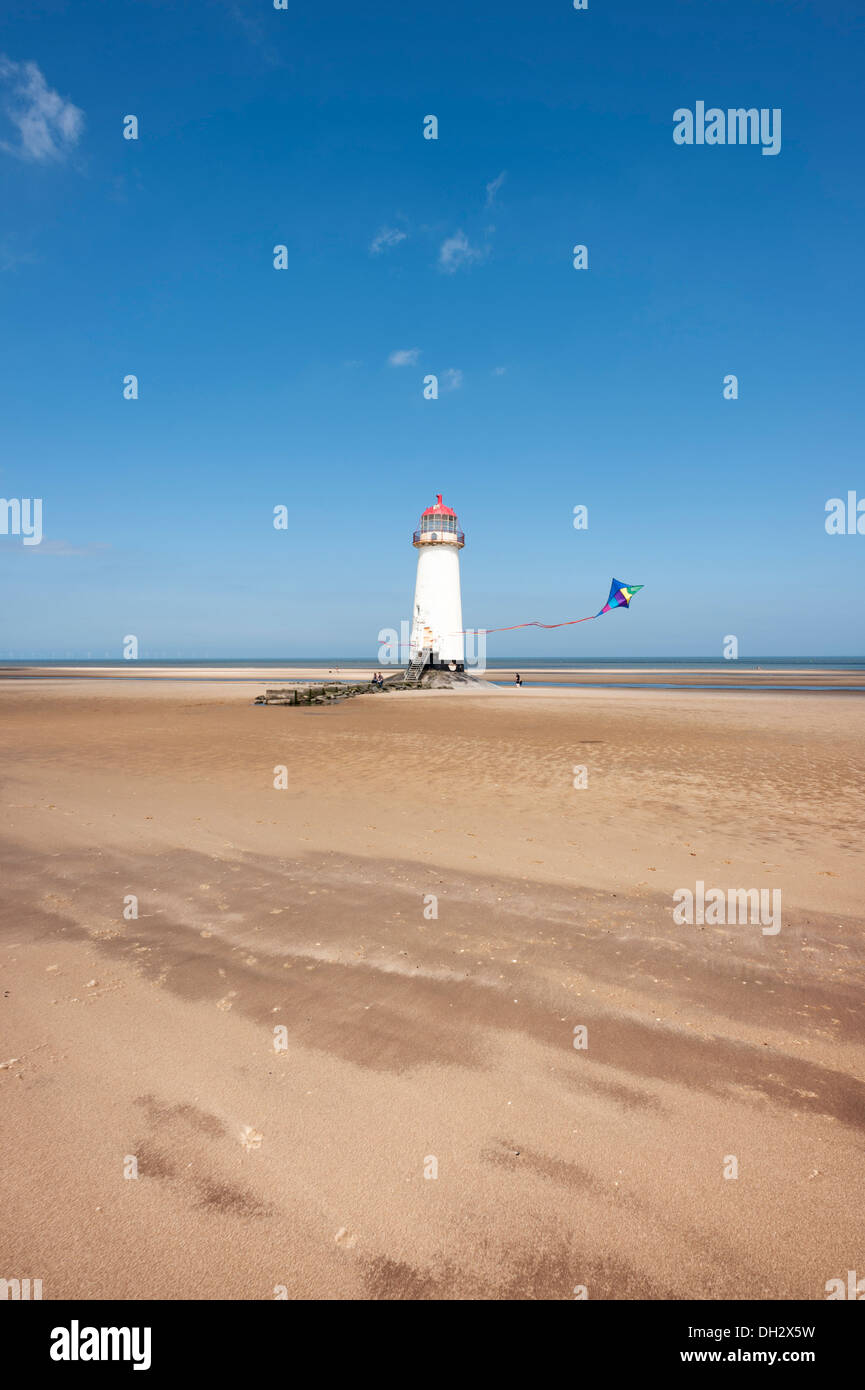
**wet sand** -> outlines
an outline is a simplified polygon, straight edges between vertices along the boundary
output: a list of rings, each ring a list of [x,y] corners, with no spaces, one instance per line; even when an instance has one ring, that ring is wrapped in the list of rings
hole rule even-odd
[[[0,679],[0,1033],[2,1265],[11,1274],[44,1279],[44,1297],[307,1298],[572,1298],[578,1285],[592,1298],[825,1298],[825,1282],[861,1265],[865,1056],[863,890],[865,704],[857,694],[532,688],[369,696],[324,709],[255,708],[250,698],[283,677],[269,670],[247,684],[187,674],[170,680]],[[782,927],[676,925],[671,894],[694,884],[782,889]]]

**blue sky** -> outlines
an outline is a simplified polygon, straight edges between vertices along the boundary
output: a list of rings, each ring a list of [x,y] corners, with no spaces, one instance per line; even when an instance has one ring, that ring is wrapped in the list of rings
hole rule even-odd
[[[243,0],[187,5],[7,0],[0,46],[0,495],[44,499],[44,544],[0,537],[0,656],[120,656],[123,635],[137,634],[142,656],[373,655],[378,631],[410,616],[414,577],[413,526],[438,491],[458,512],[468,540],[462,555],[464,622],[472,627],[577,617],[600,608],[612,577],[646,585],[630,609],[586,627],[490,637],[488,655],[719,656],[725,634],[738,636],[741,656],[861,653],[864,537],[826,535],[825,501],[865,487],[863,460],[863,9],[851,0],[691,0],[504,3],[481,0],[326,5]],[[782,109],[782,148],[674,145],[673,111],[696,104]],[[439,375],[439,400],[422,398],[425,374]],[[572,268],[574,244],[588,245],[589,270]],[[124,115],[138,115],[139,140],[122,139]],[[292,512],[287,532],[271,525],[276,504]],[[139,377],[139,400],[122,399],[126,374]],[[726,374],[738,376],[739,399],[722,399]],[[438,116],[439,140],[423,139],[425,115]],[[274,245],[288,246],[288,270],[273,269]],[[572,528],[575,505],[588,506],[588,530]]]

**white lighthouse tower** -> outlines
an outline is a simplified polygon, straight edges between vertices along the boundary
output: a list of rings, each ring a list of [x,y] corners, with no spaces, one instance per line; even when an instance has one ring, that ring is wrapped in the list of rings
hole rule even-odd
[[[459,553],[465,542],[456,513],[444,505],[440,493],[434,505],[427,508],[421,516],[418,530],[413,533],[413,545],[419,551],[410,647],[412,668],[419,671],[428,666],[464,670],[465,645],[463,636],[459,566]]]

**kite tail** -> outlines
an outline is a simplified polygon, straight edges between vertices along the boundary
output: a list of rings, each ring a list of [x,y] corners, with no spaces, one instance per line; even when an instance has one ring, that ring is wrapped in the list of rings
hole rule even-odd
[[[536,623],[535,625],[542,628],[547,629],[557,628],[562,626],[575,625],[582,622],[592,620],[601,614],[594,614],[580,619],[567,621],[554,624],[550,624]]]
[[[600,614],[595,614],[579,619],[553,624],[545,624],[537,620],[498,629],[471,629],[461,630],[454,635],[468,635],[474,632],[487,634],[504,631],[510,631],[532,626],[549,630],[563,626],[573,625],[596,618]]]
[[[474,632],[487,634],[505,631],[511,631],[532,626],[547,630],[576,624],[596,619],[606,613],[620,607],[628,608],[634,596],[644,585],[627,585],[614,578],[611,585],[608,601],[598,613],[578,619],[552,624],[546,624],[536,620],[497,629],[468,629],[452,635],[467,635]]]

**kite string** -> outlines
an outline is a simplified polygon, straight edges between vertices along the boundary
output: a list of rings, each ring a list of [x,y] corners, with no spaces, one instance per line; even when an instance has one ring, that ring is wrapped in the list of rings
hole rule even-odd
[[[498,629],[478,629],[477,631],[487,634],[504,631],[511,631],[530,626],[536,626],[547,630],[564,626],[573,625],[594,619],[600,615],[596,614],[575,620],[569,620],[554,624],[544,624],[537,620]],[[452,635],[468,635],[477,630],[467,629]]]
[[[598,613],[578,619],[552,624],[546,624],[537,620],[495,629],[467,629],[448,635],[468,635],[474,632],[486,634],[516,630],[532,626],[546,630],[573,625],[592,620],[618,607],[628,608],[632,597],[644,585],[624,585],[614,577],[612,581],[607,603]]]

